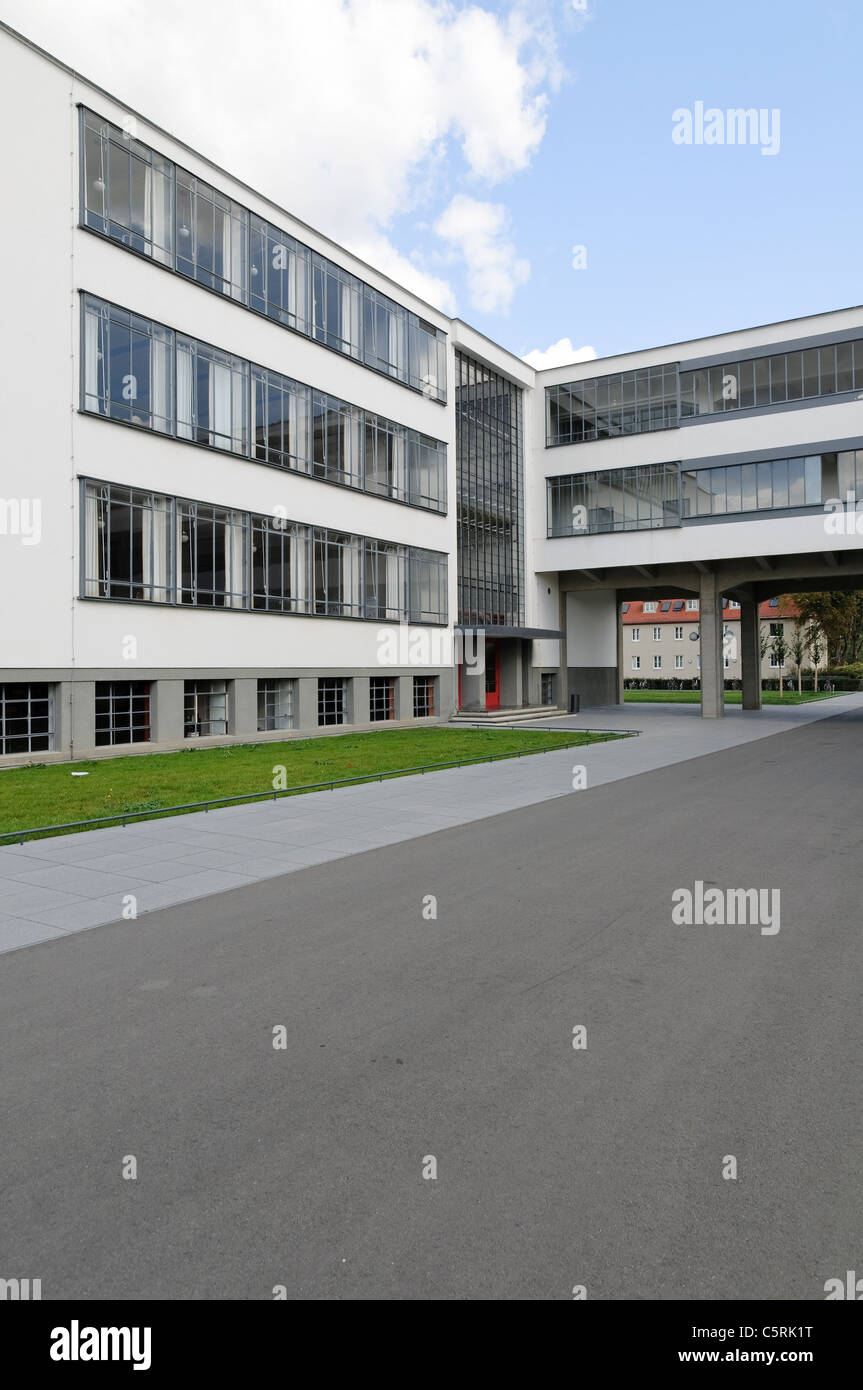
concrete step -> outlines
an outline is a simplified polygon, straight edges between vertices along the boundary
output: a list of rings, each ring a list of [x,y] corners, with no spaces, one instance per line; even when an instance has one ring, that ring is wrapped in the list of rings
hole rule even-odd
[[[556,718],[564,715],[568,712],[561,707],[540,706],[514,709],[498,709],[490,711],[460,711],[450,719],[449,724],[466,724],[486,726],[508,725],[515,723],[529,722],[543,718]]]

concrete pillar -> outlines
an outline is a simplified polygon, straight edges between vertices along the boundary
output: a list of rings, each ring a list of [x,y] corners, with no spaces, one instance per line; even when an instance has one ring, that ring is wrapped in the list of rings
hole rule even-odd
[[[370,678],[366,676],[355,676],[352,680],[348,714],[350,723],[357,724],[367,724],[370,719]]]
[[[715,718],[724,716],[723,614],[721,589],[715,574],[701,575],[700,594],[701,711],[703,718]]]
[[[559,593],[559,609],[558,626],[561,633],[559,640],[559,676],[557,685],[558,693],[558,705],[568,712],[569,708],[568,653],[568,623],[567,594],[564,590]]]
[[[396,688],[395,697],[396,701],[395,718],[400,721],[412,719],[413,715],[413,675],[401,675],[396,677]]]
[[[150,684],[151,741],[155,743],[181,743],[184,735],[184,681],[173,679],[158,679]]]
[[[740,615],[742,687],[742,709],[758,710],[762,709],[762,694],[759,605],[753,598],[740,598]]]
[[[616,634],[617,690],[616,704],[623,705],[625,700],[624,687],[624,669],[623,664],[624,660],[623,629],[620,600],[619,594],[616,598],[616,618],[617,630]]]
[[[296,727],[302,730],[310,731],[318,727],[318,690],[317,677],[300,677],[297,681],[297,704]]]
[[[231,691],[229,697],[229,733],[247,738],[257,732],[257,679],[249,678],[235,678],[231,685]]]

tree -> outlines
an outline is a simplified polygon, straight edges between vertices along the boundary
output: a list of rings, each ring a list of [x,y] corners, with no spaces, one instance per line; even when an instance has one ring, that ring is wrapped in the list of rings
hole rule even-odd
[[[795,624],[794,634],[789,644],[789,651],[796,668],[798,687],[798,693],[802,694],[802,666],[806,648],[803,628],[799,622]]]
[[[767,654],[770,643],[769,626],[761,621],[759,628],[759,641],[760,657],[762,662]]]
[[[796,606],[803,624],[815,623],[819,628],[829,663],[836,665],[851,664],[859,658],[863,644],[863,591],[857,590],[846,593],[841,591],[814,591],[810,593],[787,595],[786,599]]]
[[[814,691],[818,691],[818,670],[824,651],[824,636],[816,622],[810,622],[805,631],[804,643],[812,657],[814,670]]]
[[[780,697],[784,695],[783,676],[783,670],[789,649],[784,634],[784,625],[779,623],[777,633],[771,637],[771,656],[776,660],[779,670],[779,687]]]

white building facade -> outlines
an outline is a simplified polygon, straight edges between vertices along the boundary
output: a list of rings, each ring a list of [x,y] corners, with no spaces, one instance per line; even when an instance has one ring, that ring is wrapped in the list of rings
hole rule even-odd
[[[722,595],[740,602],[745,704],[759,702],[746,653],[757,639],[757,603],[792,588],[859,586],[861,536],[827,534],[824,507],[829,497],[863,497],[863,311],[851,310],[540,373],[463,323],[427,305],[2,25],[0,29],[0,99],[5,125],[3,184],[12,194],[1,224],[7,283],[0,363],[6,448],[0,514],[0,765],[82,757],[445,721],[455,713],[614,702],[621,699],[620,602],[697,595],[701,613],[703,713],[721,714]]]

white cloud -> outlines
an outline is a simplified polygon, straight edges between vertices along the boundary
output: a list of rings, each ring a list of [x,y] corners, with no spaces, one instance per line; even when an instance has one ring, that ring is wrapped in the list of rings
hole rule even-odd
[[[530,277],[529,261],[518,257],[515,246],[509,237],[509,216],[504,205],[479,201],[458,193],[435,223],[434,231],[461,256],[465,265],[471,304],[483,313],[504,312],[509,309],[515,290]]]
[[[547,95],[560,78],[545,6],[516,3],[509,13],[437,0],[248,0],[241,6],[234,0],[83,0],[0,0],[4,20],[305,220],[358,251],[373,251],[377,263],[411,267],[412,284],[426,297],[451,307],[453,294],[447,282],[400,258],[388,237],[394,219],[434,199],[452,178],[452,156],[460,151],[470,177],[493,183],[526,168],[544,136]],[[496,304],[503,296],[498,291],[481,297]]]
[[[522,359],[537,370],[541,370],[593,360],[597,355],[595,349],[590,346],[575,348],[569,338],[562,338],[545,350],[536,349],[524,355]]]

